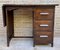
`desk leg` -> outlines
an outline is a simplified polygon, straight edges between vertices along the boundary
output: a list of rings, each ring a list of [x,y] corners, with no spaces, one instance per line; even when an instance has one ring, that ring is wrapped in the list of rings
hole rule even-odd
[[[12,38],[14,35],[14,25],[13,20],[14,22],[13,17],[13,11],[7,11],[6,15],[7,13],[7,17],[5,18],[7,18],[6,23],[7,21],[7,46],[9,46],[9,43]]]
[[[33,47],[35,47],[35,43],[34,32],[34,11],[32,11],[32,18],[33,24],[32,22],[33,26]]]

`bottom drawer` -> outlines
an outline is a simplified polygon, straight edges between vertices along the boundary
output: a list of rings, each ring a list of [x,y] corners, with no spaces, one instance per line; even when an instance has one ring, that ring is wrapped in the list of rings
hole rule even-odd
[[[36,45],[41,44],[47,44],[51,42],[52,40],[52,32],[35,32],[35,44],[38,44]]]

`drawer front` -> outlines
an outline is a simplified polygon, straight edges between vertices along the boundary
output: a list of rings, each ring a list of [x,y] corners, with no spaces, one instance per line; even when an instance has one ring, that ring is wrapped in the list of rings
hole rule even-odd
[[[47,9],[41,8],[43,9],[36,8],[34,11],[34,18],[37,19],[53,19],[53,9],[51,7],[50,9],[46,8]]]
[[[35,29],[33,30],[45,31],[52,31],[52,21],[42,20],[40,21],[34,21],[34,27]]]
[[[52,41],[52,32],[36,32],[34,33],[35,37],[35,43],[38,44],[47,44]]]

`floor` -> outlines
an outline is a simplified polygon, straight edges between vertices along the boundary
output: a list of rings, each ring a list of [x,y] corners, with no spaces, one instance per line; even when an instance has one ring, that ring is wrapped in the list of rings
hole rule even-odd
[[[28,39],[30,38],[13,38],[10,43],[10,46],[8,48],[6,45],[6,36],[0,36],[0,50],[60,50],[60,38],[58,37],[54,37],[54,46],[52,47],[49,45],[38,45],[34,47],[33,46],[33,39],[32,38]]]

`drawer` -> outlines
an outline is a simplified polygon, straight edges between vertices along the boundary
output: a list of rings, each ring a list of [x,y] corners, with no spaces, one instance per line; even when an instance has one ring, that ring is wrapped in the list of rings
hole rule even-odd
[[[43,20],[39,21],[35,20],[34,23],[34,27],[35,29],[33,30],[45,31],[52,31],[52,21]]]
[[[35,43],[38,44],[47,44],[51,42],[52,40],[52,32],[37,32],[33,33],[35,34]]]
[[[50,9],[46,8],[45,9],[43,8],[36,8],[34,11],[34,18],[36,19],[40,19],[38,20],[43,19],[53,19],[53,9],[51,7]]]

